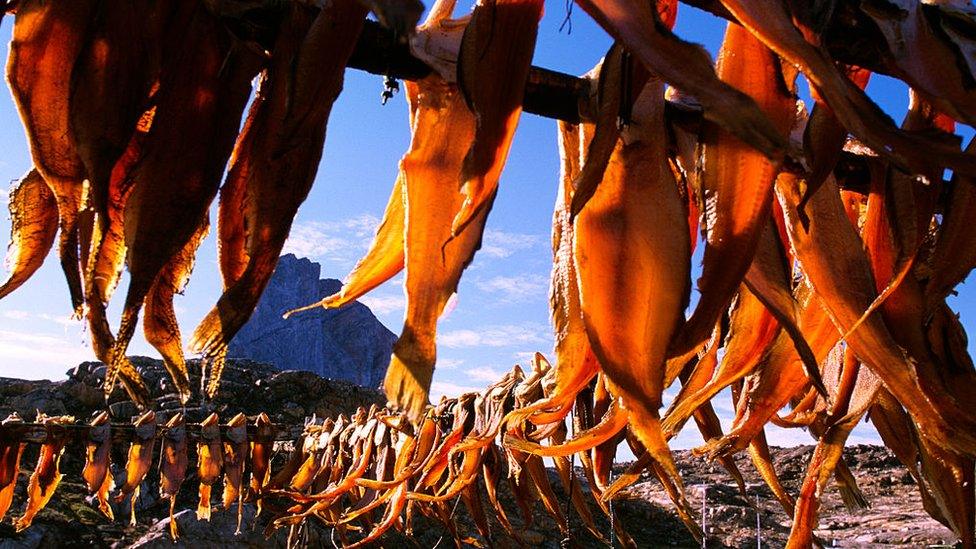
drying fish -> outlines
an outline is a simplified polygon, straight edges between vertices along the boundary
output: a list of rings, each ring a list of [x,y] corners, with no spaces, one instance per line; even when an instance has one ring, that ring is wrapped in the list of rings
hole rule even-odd
[[[263,411],[255,420],[256,434],[250,441],[250,476],[248,500],[255,498],[258,512],[260,514],[263,502],[261,496],[264,488],[270,480],[271,468],[270,461],[274,443],[273,438],[274,429],[269,417]]]
[[[132,136],[146,133],[151,125],[153,87],[158,81],[161,55],[160,44],[164,24],[176,3],[159,4],[146,0],[110,0],[95,3],[87,41],[74,67],[69,108],[72,136],[76,142],[78,154],[87,172],[89,204],[85,214],[91,217],[90,245],[82,246],[85,304],[94,351],[99,360],[108,363],[114,338],[106,317],[106,307],[122,273],[126,254],[123,230],[125,204],[133,183],[127,175],[138,147]]]
[[[205,221],[207,210],[214,196],[240,124],[240,118],[251,90],[251,80],[264,60],[260,55],[220,31],[219,20],[201,4],[181,4],[164,38],[166,56],[160,72],[155,115],[151,131],[146,134],[139,160],[127,176],[135,181],[125,208],[125,235],[130,282],[105,384],[106,391],[111,389],[117,372],[125,368],[125,353],[135,329],[141,307],[162,269],[184,248]],[[148,403],[144,390],[131,395],[140,406]],[[170,143],[183,143],[184,147],[171,147]],[[174,281],[181,279],[184,273],[177,272]]]
[[[27,490],[27,507],[23,515],[14,521],[14,526],[17,532],[21,532],[30,526],[35,516],[47,505],[61,481],[60,460],[68,440],[68,433],[62,426],[74,422],[74,418],[70,416],[49,416],[39,413],[36,422],[43,424],[46,436],[40,448],[37,464],[30,478]],[[16,456],[19,458],[19,449]]]
[[[197,471],[199,479],[199,500],[197,510],[197,519],[209,521],[211,516],[211,492],[212,486],[219,478],[224,460],[223,448],[221,442],[219,420],[217,414],[212,412],[200,425],[200,440],[197,444],[197,452],[198,456]]]
[[[289,311],[285,314],[286,318],[293,314],[320,306],[329,309],[341,307],[361,297],[403,270],[405,263],[404,241],[405,205],[405,198],[403,190],[403,176],[401,172],[396,180],[382,220],[366,255],[358,261],[356,265],[346,278],[339,292],[326,297],[314,304]]]
[[[130,524],[136,524],[135,513],[136,501],[139,495],[140,485],[151,467],[153,450],[155,445],[156,423],[155,413],[150,410],[137,418],[134,422],[134,436],[129,448],[125,468],[125,481],[114,498],[116,503],[123,501],[126,497],[130,497]]]
[[[185,404],[190,399],[190,385],[179,328],[173,302],[174,294],[182,292],[189,279],[192,270],[197,249],[209,231],[209,222],[205,221],[182,250],[172,257],[160,273],[145,298],[145,314],[143,320],[143,327],[146,339],[162,355],[164,365],[178,393],[181,403]]]
[[[723,0],[723,5],[752,33],[783,58],[801,69],[821,96],[848,130],[877,151],[881,151],[904,166],[922,171],[933,162],[945,167],[967,171],[976,170],[976,159],[965,157],[953,146],[936,139],[926,139],[898,130],[880,108],[849,80],[823,52],[809,43],[794,25],[785,4],[779,0],[764,0],[757,2],[744,2],[740,0]]]
[[[233,503],[237,502],[237,528],[236,533],[240,533],[240,529],[242,514],[242,504],[243,492],[242,487],[245,463],[248,456],[248,448],[246,417],[240,412],[228,422],[223,445],[224,485],[222,497],[222,503],[225,510],[230,508]]]
[[[8,205],[11,221],[11,239],[8,247],[7,266],[10,273],[0,288],[0,298],[5,297],[18,288],[32,276],[40,267],[53,244],[58,230],[58,211],[55,197],[44,179],[37,170],[33,169],[12,187],[9,194]]]
[[[109,492],[114,488],[114,481],[110,471],[111,431],[108,413],[103,411],[90,421],[89,439],[86,445],[86,462],[81,474],[88,486],[90,492],[95,495],[100,511],[111,520],[114,520],[114,514],[108,499]]]
[[[785,153],[786,141],[759,108],[748,96],[717,78],[708,54],[701,46],[685,42],[664,29],[659,16],[649,3],[630,0],[578,0],[578,4],[606,30],[630,49],[651,72],[661,76],[664,80],[697,99],[703,107],[705,117],[716,122],[743,141],[773,158],[781,158]]]
[[[321,158],[327,124],[333,103],[341,91],[344,71],[365,19],[366,9],[354,0],[341,0],[323,7],[316,16],[300,5],[289,6],[258,95],[248,115],[247,127],[235,146],[235,160],[224,186],[244,187],[231,192],[243,192],[244,215],[233,218],[244,223],[247,263],[240,271],[240,255],[236,259],[239,276],[232,281],[225,271],[225,292],[197,328],[190,346],[210,363],[210,376],[206,389],[211,396],[217,392],[227,346],[249,317],[272,274],[296,213],[311,188]]]
[[[467,229],[451,240],[451,224],[462,203],[462,195],[457,192],[457,178],[476,128],[476,118],[467,108],[460,92],[434,73],[419,82],[407,82],[406,93],[414,114],[414,128],[409,151],[401,160],[406,194],[406,218],[405,229],[407,306],[404,326],[393,350],[393,356],[384,381],[384,388],[389,400],[399,406],[413,419],[419,419],[425,406],[436,360],[436,323],[456,288],[462,272],[479,246],[487,211],[482,208]],[[452,0],[441,0],[431,14],[447,18],[455,5]],[[436,25],[440,20],[429,17],[424,26]],[[433,203],[440,204],[436,209],[422,206]]]
[[[583,316],[589,338],[612,393],[620,397],[640,440],[666,472],[665,478],[680,492],[680,478],[662,433],[659,415],[664,384],[667,347],[678,327],[687,299],[690,264],[690,246],[683,205],[667,161],[663,113],[663,81],[651,79],[635,102],[633,114],[634,122],[622,136],[602,182],[587,206],[575,220],[575,250]],[[690,526],[694,536],[701,537],[700,529]],[[618,329],[621,324],[629,327],[625,330]]]
[[[96,2],[89,0],[67,3],[53,3],[40,0],[18,2],[14,23],[7,69],[7,79],[26,131],[34,164],[50,188],[57,204],[60,231],[59,254],[71,297],[72,308],[77,314],[84,300],[79,248],[78,215],[84,204],[84,184],[87,174],[71,133],[69,104],[74,66],[86,42],[88,29]]]
[[[772,205],[774,183],[780,166],[721,127],[712,125],[705,127],[701,145],[702,164],[700,180],[704,201],[704,226],[705,246],[701,277],[698,282],[701,298],[671,349],[672,355],[680,356],[697,349],[710,335],[718,318],[727,306],[751,264]],[[783,73],[777,57],[745,29],[734,23],[729,23],[716,65],[719,78],[749,95],[764,112],[784,140],[791,128],[796,108],[792,84]]]
[[[960,9],[948,2],[921,3],[904,0],[878,0],[864,3],[859,9],[876,24],[888,47],[890,54],[888,62],[897,66],[899,75],[913,88],[921,91],[943,111],[958,120],[973,124],[976,120],[976,96],[971,86],[973,66],[971,59],[972,35],[967,32],[973,25],[971,11],[967,14],[968,5]]]
[[[452,223],[451,235],[456,237],[483,210],[490,210],[520,116],[525,87],[534,50],[538,25],[544,8],[542,0],[480,0],[476,5],[462,37],[458,58],[458,86],[467,104],[476,115],[476,126],[473,140],[461,166],[460,179],[464,200]],[[502,71],[507,75],[504,80],[491,77]]]
[[[184,415],[177,412],[164,426],[160,455],[160,497],[169,499],[170,507],[170,534],[174,543],[179,537],[178,526],[174,516],[174,509],[177,496],[185,478],[188,466],[188,457],[187,452],[188,446]]]
[[[16,482],[19,472],[21,456],[26,445],[21,439],[23,420],[14,412],[0,423],[0,520],[2,520],[9,508],[16,488]]]

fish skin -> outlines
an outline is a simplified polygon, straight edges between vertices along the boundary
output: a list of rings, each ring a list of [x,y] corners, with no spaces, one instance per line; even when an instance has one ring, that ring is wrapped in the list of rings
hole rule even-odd
[[[175,543],[179,538],[178,526],[174,514],[176,499],[180,489],[185,479],[188,468],[188,446],[184,415],[178,412],[167,421],[161,444],[159,468],[160,474],[160,497],[169,499],[170,505],[170,522],[169,529],[171,538]]]
[[[482,231],[475,219],[483,209],[490,210],[498,189],[498,185],[511,145],[522,109],[522,101],[534,51],[539,22],[544,12],[544,0],[479,0],[462,35],[457,64],[457,83],[467,105],[477,118],[474,138],[461,166],[460,185],[464,200],[452,223],[450,236],[457,237],[471,222],[476,221],[475,230]],[[507,75],[504,80],[490,77],[502,71]]]
[[[113,510],[108,500],[108,494],[114,487],[114,483],[110,469],[111,461],[111,428],[108,413],[103,411],[94,417],[90,423],[90,427],[86,449],[86,462],[81,474],[91,493],[95,495],[98,502],[99,510],[110,520],[114,520]]]
[[[174,384],[181,403],[186,404],[191,395],[190,381],[184,354],[179,325],[177,320],[173,302],[175,294],[183,292],[193,269],[196,251],[209,232],[209,220],[205,219],[183,249],[170,259],[159,274],[145,298],[144,303],[143,329],[146,340],[159,352],[163,359],[164,366]]]
[[[722,4],[744,26],[771,49],[788,62],[800,68],[820,95],[847,129],[873,149],[913,172],[922,171],[933,162],[945,167],[971,172],[976,170],[976,159],[961,154],[958,149],[939,140],[931,139],[897,129],[888,116],[859,88],[844,75],[824,52],[806,40],[801,32],[794,25],[789,9],[782,0],[722,0]]]
[[[755,103],[747,95],[720,81],[715,74],[710,57],[701,46],[683,41],[669,31],[647,3],[634,0],[578,0],[577,4],[589,14],[612,36],[626,45],[642,62],[649,71],[659,75],[670,84],[697,98],[703,107],[706,119],[716,122],[747,143],[775,159],[782,158],[786,151],[787,143]]]
[[[255,116],[253,130],[240,138],[235,146],[239,158],[250,163],[245,175],[245,225],[249,230],[247,242],[248,262],[238,279],[228,286],[214,307],[196,328],[189,347],[203,355],[211,368],[206,390],[209,396],[216,394],[228,344],[249,318],[273,272],[297,211],[309,192],[321,159],[327,124],[333,103],[342,90],[344,70],[365,20],[366,8],[353,0],[340,0],[329,5],[316,15],[303,6],[290,7],[259,93],[249,116]]]
[[[711,333],[720,315],[724,312],[751,265],[771,211],[774,184],[780,163],[775,162],[719,126],[706,124],[700,144],[702,159],[700,182],[703,191],[704,207],[703,211],[705,246],[701,275],[697,284],[702,297],[672,345],[671,356],[680,356],[698,347]],[[719,52],[716,71],[720,79],[745,93],[753,99],[785,140],[788,136],[796,113],[796,100],[792,91],[793,83],[786,81],[777,56],[744,28],[730,21],[727,27],[722,47]]]
[[[666,349],[679,326],[690,279],[690,245],[684,206],[667,162],[665,129],[663,123],[663,81],[651,79],[634,104],[634,123],[621,140],[593,197],[575,221],[575,255],[584,321],[589,339],[612,393],[620,397],[641,442],[662,466],[681,505],[685,505],[679,475],[661,429],[659,414],[664,386]],[[692,533],[700,538],[700,529],[692,527]]]
[[[15,532],[21,532],[30,526],[36,515],[47,505],[62,479],[62,475],[59,468],[60,460],[65,447],[69,440],[67,432],[62,426],[73,423],[75,418],[68,416],[57,416],[49,417],[40,412],[35,422],[45,425],[46,437],[44,442],[41,446],[36,467],[29,480],[27,491],[27,506],[23,515],[14,521]]]
[[[216,191],[240,124],[241,116],[251,90],[251,81],[263,62],[262,57],[220,30],[218,19],[197,2],[181,2],[176,19],[165,39],[167,43],[174,41],[161,70],[159,95],[155,119],[143,145],[141,157],[129,175],[135,182],[125,209],[124,224],[130,279],[121,320],[106,381],[106,390],[111,388],[115,371],[124,364],[124,356],[135,329],[141,307],[159,273],[175,254],[184,248],[203,221]],[[135,394],[132,399],[147,405],[145,394]],[[173,142],[183,143],[183,147],[172,147]]]
[[[259,515],[263,506],[263,499],[261,495],[265,486],[269,483],[271,472],[270,460],[274,444],[273,437],[274,427],[266,413],[262,412],[255,420],[256,434],[250,440],[250,451],[249,456],[250,472],[249,487],[247,501],[256,500],[257,514]]]
[[[154,411],[150,410],[135,419],[133,426],[135,434],[129,447],[125,469],[125,480],[114,498],[116,503],[122,502],[126,497],[130,497],[130,524],[135,525],[135,503],[139,493],[140,486],[152,465],[152,456],[155,445],[156,420]]]
[[[317,307],[328,309],[341,307],[363,296],[402,271],[405,265],[404,237],[405,217],[405,198],[403,190],[403,174],[399,173],[382,219],[369,249],[364,257],[360,259],[348,275],[339,291],[311,305],[294,309],[285,313],[285,319],[298,312]]]
[[[0,433],[4,433],[0,441],[0,520],[3,519],[10,507],[16,486],[16,481],[19,474],[21,456],[27,443],[21,441],[18,431],[17,424],[23,424],[23,420],[14,412],[0,423]]]
[[[34,164],[53,192],[57,203],[60,230],[59,249],[61,264],[68,285],[73,312],[79,312],[84,300],[84,296],[79,252],[78,213],[83,207],[84,181],[87,175],[71,133],[69,110],[73,69],[87,38],[92,12],[96,3],[92,0],[65,3],[30,0],[18,3],[6,71],[8,82],[26,131]]]
[[[417,421],[427,403],[430,385],[436,360],[436,328],[438,319],[458,284],[461,274],[479,247],[487,210],[481,209],[467,229],[451,240],[451,223],[464,198],[457,190],[457,177],[476,127],[475,115],[468,110],[459,91],[434,74],[419,81],[406,83],[407,98],[416,114],[410,148],[401,161],[406,194],[406,273],[405,282],[407,305],[404,326],[396,343],[384,383],[387,399]],[[423,26],[435,25],[440,21],[428,19]],[[438,208],[412,206],[433,204],[439,204]],[[449,14],[451,9],[431,12]]]
[[[849,329],[872,303],[877,294],[869,263],[854,229],[846,219],[835,182],[829,178],[808,203],[811,221],[807,230],[803,228],[796,216],[799,193],[797,185],[781,180],[776,187],[786,213],[791,241],[808,277],[837,326]],[[959,402],[968,402],[966,395],[973,387],[968,381],[974,372],[959,372],[959,378],[949,385],[939,378],[933,363],[924,357],[908,356],[902,351],[879,315],[871,315],[845,339],[867,366],[874,369],[886,386],[909,412],[925,434],[964,455],[974,455],[976,443],[967,427],[974,422],[971,411],[961,408]],[[844,256],[838,256],[838,250],[843,250]]]
[[[210,521],[211,515],[211,493],[213,484],[219,479],[224,462],[224,455],[220,437],[219,419],[216,413],[213,413],[200,423],[200,440],[197,444],[197,472],[199,480],[199,487],[198,492],[199,498],[196,516],[198,520],[205,520]]]
[[[242,413],[238,413],[228,423],[223,445],[224,485],[222,496],[222,503],[224,510],[229,509],[232,504],[236,502],[238,506],[236,535],[240,533],[241,520],[242,516],[243,492],[242,488],[243,484],[244,469],[248,456],[249,445],[247,437],[247,419]]]
[[[42,265],[55,240],[58,229],[58,208],[55,196],[38,170],[33,169],[11,187],[8,200],[11,223],[11,234],[7,257],[8,277],[0,286],[0,299],[4,298],[25,283]]]

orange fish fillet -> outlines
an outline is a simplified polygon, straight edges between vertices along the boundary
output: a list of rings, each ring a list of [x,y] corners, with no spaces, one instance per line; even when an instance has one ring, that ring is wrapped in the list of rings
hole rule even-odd
[[[452,236],[457,236],[482,210],[491,208],[521,113],[523,96],[534,51],[539,21],[543,14],[544,2],[540,0],[479,0],[463,33],[458,56],[458,86],[471,110],[475,113],[477,121],[474,138],[461,166],[461,191],[465,198],[452,224]],[[505,79],[494,77],[504,71]]]
[[[316,14],[303,6],[290,6],[278,35],[270,66],[264,76],[259,94],[248,115],[247,129],[235,146],[235,162],[226,185],[243,185],[247,252],[247,265],[240,271],[241,254],[231,254],[235,267],[224,271],[226,289],[215,306],[196,328],[190,347],[203,355],[210,365],[210,374],[206,389],[211,397],[216,393],[228,344],[250,316],[272,274],[298,208],[307,196],[316,175],[325,138],[326,127],[333,103],[341,91],[345,66],[361,30],[366,11],[361,4],[352,0],[342,0],[328,5]],[[238,169],[242,161],[248,165]],[[229,280],[239,272],[238,279]]]
[[[625,132],[593,197],[575,220],[575,254],[583,315],[590,342],[606,377],[611,392],[621,398],[639,439],[663,468],[664,477],[677,494],[681,493],[681,481],[661,428],[659,414],[664,386],[667,347],[680,324],[690,277],[690,246],[684,207],[667,160],[665,128],[663,122],[663,81],[651,79],[634,104],[634,124]],[[700,537],[702,533],[693,527],[692,534]]]
[[[58,208],[55,196],[44,179],[36,169],[32,169],[10,189],[8,204],[11,221],[11,236],[7,256],[7,267],[10,272],[7,278],[0,287],[0,298],[6,297],[30,278],[41,266],[45,258],[53,245],[58,229]]]
[[[671,355],[678,356],[697,348],[709,336],[720,314],[724,311],[750,266],[771,209],[774,182],[780,166],[744,142],[719,126],[706,126],[701,144],[703,160],[701,176],[704,204],[705,247],[701,277],[697,282],[702,297],[672,347]],[[749,95],[763,111],[783,138],[788,135],[795,115],[795,100],[791,91],[794,83],[786,81],[778,58],[748,31],[735,23],[729,23],[717,63],[717,72],[720,79]]]
[[[36,467],[30,478],[27,490],[27,507],[23,515],[14,522],[15,531],[21,532],[30,526],[34,518],[49,502],[62,478],[59,466],[64,449],[69,440],[67,431],[61,425],[73,423],[75,418],[68,416],[47,417],[41,412],[35,422],[44,424],[46,432],[45,442],[41,445]]]

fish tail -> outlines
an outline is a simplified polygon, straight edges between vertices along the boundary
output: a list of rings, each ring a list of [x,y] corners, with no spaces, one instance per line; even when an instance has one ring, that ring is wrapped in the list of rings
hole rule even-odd
[[[174,515],[175,502],[176,498],[176,494],[172,494],[169,498],[170,498],[170,506],[169,515],[170,521],[169,526],[169,530],[171,538],[174,543],[179,539],[178,525]]]
[[[201,482],[199,486],[199,499],[197,511],[197,520],[205,520],[209,522],[211,517],[211,505],[210,501],[211,495],[211,486]]]
[[[165,368],[169,374],[177,390],[181,404],[185,404],[190,399],[190,381],[182,348],[180,331],[173,304],[174,289],[168,279],[162,276],[156,280],[145,301],[145,313],[143,321],[143,328],[146,339],[162,356]]]
[[[139,486],[136,486],[131,496],[130,501],[130,526],[135,526],[137,523],[135,513],[135,509],[137,500],[139,496],[140,490]]]
[[[114,520],[114,513],[109,501],[109,493],[115,484],[110,471],[107,471],[104,480],[97,493],[98,507],[101,512],[110,520]]]
[[[1,490],[0,491],[0,520],[2,520],[6,514],[12,502],[14,491],[16,487],[16,482],[12,482]]]
[[[419,421],[428,402],[428,397],[433,371],[433,361],[422,360],[413,360],[409,355],[415,354],[408,344],[400,345],[404,340],[404,336],[408,337],[406,331],[394,348],[394,353],[384,381],[384,387],[388,400],[402,410],[414,421]],[[408,348],[407,352],[403,352],[404,347]]]
[[[38,270],[52,247],[56,236],[58,224],[58,214],[56,201],[52,192],[36,169],[32,170],[22,178],[11,191],[8,206],[12,223],[8,261],[10,273],[7,279],[0,287],[0,298],[5,297],[18,288]]]

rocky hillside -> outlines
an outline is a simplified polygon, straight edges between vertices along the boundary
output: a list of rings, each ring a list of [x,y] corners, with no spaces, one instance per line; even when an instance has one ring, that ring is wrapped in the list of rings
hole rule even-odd
[[[326,378],[346,380],[367,387],[378,387],[384,377],[396,336],[379,321],[366,305],[356,302],[336,310],[313,309],[284,320],[282,314],[291,309],[313,303],[341,289],[341,281],[334,279],[320,279],[320,264],[288,254],[281,257],[275,272],[250,320],[239,332],[229,346],[229,356],[254,360],[274,365],[281,369],[310,371]]]
[[[79,443],[68,447],[62,462],[63,481],[51,501],[29,530],[17,535],[9,524],[24,508],[27,477],[36,460],[37,445],[27,445],[12,510],[0,525],[0,549],[18,548],[93,546],[132,547],[285,547],[288,533],[281,530],[268,540],[262,533],[268,513],[256,519],[253,506],[244,506],[244,532],[235,535],[236,511],[217,510],[211,524],[194,519],[197,483],[192,468],[175,507],[182,510],[176,516],[183,538],[176,546],[168,539],[168,504],[158,498],[158,472],[150,471],[136,504],[136,524],[128,525],[128,506],[117,505],[114,523],[102,517],[88,497],[80,473],[85,450]],[[818,533],[825,546],[870,547],[944,545],[954,541],[951,532],[926,516],[911,477],[883,447],[860,446],[847,449],[845,456],[872,507],[848,513],[834,489],[827,490]],[[275,422],[300,426],[307,415],[332,416],[383,400],[378,392],[299,371],[280,372],[268,365],[232,359],[227,366],[220,396],[212,402],[191,402],[187,410],[190,421],[198,421],[214,409],[226,419],[239,411],[250,414],[266,411]],[[756,547],[757,502],[762,546],[783,547],[790,525],[787,517],[754,472],[746,457],[737,460],[748,484],[747,497],[741,496],[723,469],[682,451],[676,454],[693,508],[701,511],[703,490],[707,497],[704,505],[705,525],[709,533],[709,547]],[[69,371],[66,382],[29,381],[0,378],[0,419],[15,410],[30,421],[38,409],[50,414],[72,414],[82,420],[103,407],[100,385],[105,367],[98,363],[85,363]],[[640,547],[695,547],[657,482],[646,477],[620,496],[613,506]],[[502,501],[527,544],[557,549],[564,538],[538,501],[535,505],[532,524],[522,522],[506,482],[499,486]],[[133,360],[152,389],[161,421],[179,407],[160,362],[135,356]],[[450,537],[437,525],[416,516],[410,537],[394,532],[384,539],[384,547],[449,545]],[[811,448],[807,446],[774,450],[776,467],[788,488],[795,493],[801,483]],[[571,510],[572,538],[576,547],[607,547],[585,530]],[[313,525],[298,534],[308,546],[331,546],[329,530]],[[135,409],[118,389],[109,403],[116,421],[127,421]],[[462,535],[469,535],[471,544],[483,545],[461,505],[455,515]],[[611,530],[609,522],[592,506],[599,531],[609,540]],[[512,540],[505,538],[499,525],[493,524],[496,547],[516,547]],[[112,448],[116,474],[125,462],[125,446]],[[549,474],[558,499],[565,501],[565,491],[554,473]],[[275,461],[280,467],[290,446],[282,442]],[[199,382],[199,364],[191,362],[192,381]],[[620,475],[627,466],[621,463],[615,471]]]

